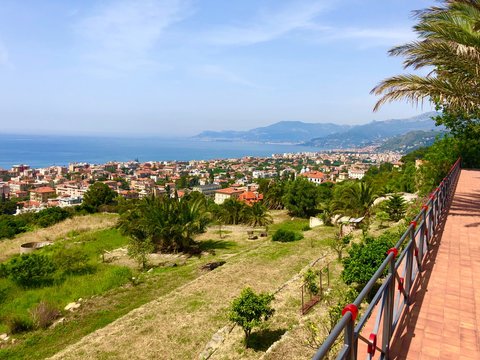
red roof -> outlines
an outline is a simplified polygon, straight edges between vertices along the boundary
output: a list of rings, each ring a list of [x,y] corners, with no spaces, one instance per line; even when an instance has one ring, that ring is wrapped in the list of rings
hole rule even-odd
[[[41,187],[31,190],[31,192],[40,193],[55,193],[55,189],[54,189],[50,187]]]
[[[310,172],[306,172],[300,175],[309,178],[313,178],[322,179],[326,176],[321,172],[317,171],[312,171]]]
[[[238,190],[233,188],[223,188],[225,189],[221,189],[214,191],[217,193],[225,194],[229,195],[234,194],[240,194],[244,192],[242,190]]]

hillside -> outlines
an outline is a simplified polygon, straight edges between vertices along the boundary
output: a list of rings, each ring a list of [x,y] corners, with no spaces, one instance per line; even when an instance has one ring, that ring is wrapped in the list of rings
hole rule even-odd
[[[438,113],[428,112],[411,118],[380,121],[375,121],[365,124],[352,126],[329,123],[307,123],[299,121],[283,121],[264,127],[260,127],[245,131],[204,131],[193,138],[208,141],[237,141],[267,143],[280,143],[299,144],[329,149],[336,148],[354,147],[380,143],[386,139],[413,131],[424,131],[443,130],[435,127],[435,123],[431,118]]]
[[[421,130],[417,131],[411,131],[406,134],[397,136],[389,139],[384,142],[377,150],[384,151],[397,151],[405,153],[415,150],[421,147],[426,147],[432,145],[435,140],[437,136],[444,134],[444,132],[440,131],[424,131]]]
[[[283,121],[264,127],[255,128],[247,131],[205,131],[195,136],[196,139],[214,141],[230,140],[269,143],[303,143],[315,137],[321,138],[335,133],[339,133],[347,130],[351,127],[347,125],[339,125],[331,123],[307,123],[299,121]]]
[[[421,115],[406,119],[395,119],[383,121],[373,121],[367,124],[355,126],[342,133],[332,134],[328,136],[319,138],[315,138],[305,144],[311,146],[316,146],[324,148],[343,148],[361,146],[379,143],[384,140],[392,137],[405,134],[412,131],[432,131],[435,129],[443,129],[435,127],[435,122],[431,118],[437,113],[433,112],[429,112]]]

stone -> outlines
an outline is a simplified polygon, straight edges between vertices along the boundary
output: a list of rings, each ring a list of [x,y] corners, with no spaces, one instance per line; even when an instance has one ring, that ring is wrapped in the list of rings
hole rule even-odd
[[[63,318],[60,318],[54,322],[52,324],[50,327],[51,328],[55,328],[57,325],[62,324],[65,322],[65,317],[61,317]]]
[[[8,341],[9,337],[8,334],[5,333],[0,335],[0,340],[7,341]]]
[[[72,311],[72,312],[77,309],[81,306],[81,304],[76,302],[72,302],[72,303],[67,304],[64,309],[67,311]]]

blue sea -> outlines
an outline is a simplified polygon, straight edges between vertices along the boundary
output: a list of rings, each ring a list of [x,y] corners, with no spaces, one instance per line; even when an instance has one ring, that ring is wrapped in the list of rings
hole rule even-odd
[[[242,142],[211,142],[180,138],[156,138],[152,137],[144,138],[76,136],[47,135],[22,135],[0,134],[0,168],[8,169],[15,164],[27,164],[35,168],[56,165],[67,165],[72,162],[85,162],[97,164],[113,161],[127,161],[136,159],[140,161],[191,160],[204,160],[226,158],[236,158],[246,156],[270,156],[274,154],[313,151],[319,151],[319,148],[291,145],[246,143]]]

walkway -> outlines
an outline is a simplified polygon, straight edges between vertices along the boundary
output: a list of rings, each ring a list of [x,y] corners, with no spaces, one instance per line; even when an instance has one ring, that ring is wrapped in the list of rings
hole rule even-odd
[[[476,360],[480,359],[480,171],[462,170],[450,210],[443,231],[435,243],[427,259],[423,275],[418,277],[416,285],[419,289],[409,313],[404,316],[404,321],[400,324],[392,343],[391,359],[401,360],[406,359],[467,359]]]

